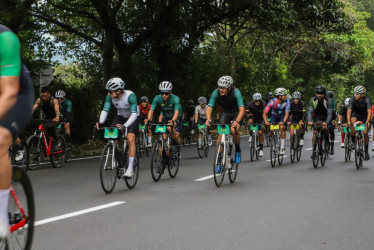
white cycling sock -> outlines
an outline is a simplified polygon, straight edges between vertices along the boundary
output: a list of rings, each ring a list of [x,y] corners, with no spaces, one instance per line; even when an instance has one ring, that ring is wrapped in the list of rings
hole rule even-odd
[[[152,136],[148,136],[148,143],[152,142]]]
[[[135,157],[129,157],[129,162],[128,169],[129,169],[133,170],[133,166],[134,160]]]
[[[1,189],[0,192],[0,220],[4,222],[7,226],[9,224],[8,211],[8,206],[10,189]]]
[[[281,148],[283,149],[284,148],[285,140],[286,139],[281,139]]]

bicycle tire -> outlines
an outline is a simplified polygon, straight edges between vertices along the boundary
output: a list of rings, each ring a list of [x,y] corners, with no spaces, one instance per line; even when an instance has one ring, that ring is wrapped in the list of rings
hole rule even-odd
[[[71,159],[73,146],[72,146],[71,142],[67,142],[65,138],[66,144],[66,151],[65,158],[65,162],[69,161]]]
[[[293,144],[293,146],[291,143],[290,152],[290,157],[291,163],[294,163],[294,161],[296,157],[295,147],[296,143],[295,132],[292,136],[291,142],[292,140]]]
[[[329,153],[328,146],[329,148],[329,143],[324,140],[321,145],[322,149],[321,147],[322,153],[320,157],[321,166],[325,166],[325,164],[327,157]]]
[[[252,161],[254,160],[254,156],[255,152],[253,151],[255,151],[254,146],[254,139],[252,134],[251,138],[252,136],[252,139],[250,143],[250,160]]]
[[[300,161],[301,157],[302,149],[303,148],[299,146],[297,149],[296,155],[297,161]]]
[[[229,157],[230,157],[230,168],[228,169],[228,173],[229,179],[231,183],[234,183],[236,179],[238,171],[238,164],[235,163],[235,147],[236,146],[232,145],[231,154]]]
[[[204,151],[205,157],[208,157],[209,151],[209,146],[210,148],[208,140],[206,133],[205,135],[204,138]]]
[[[146,154],[145,149],[146,151],[145,138],[145,133],[143,129],[142,132],[140,134],[138,142],[139,148],[138,153],[139,151],[139,157],[142,158]]]
[[[9,198],[8,213],[9,217],[11,232],[8,237],[0,242],[0,249],[31,249],[33,238],[34,231],[35,213],[34,197],[31,183],[26,173],[21,169],[17,167],[14,167],[13,170],[11,182],[12,187],[21,207],[23,208],[23,212],[21,211],[16,203],[17,203],[13,197],[12,190]],[[22,219],[25,219],[25,225],[17,229],[11,229],[15,227]],[[24,213],[25,216],[20,216]]]
[[[44,147],[40,138],[38,135],[32,135],[27,139],[27,143],[29,151],[29,164],[28,168],[29,170],[33,170],[37,168],[40,164],[43,158],[44,151]]]
[[[277,156],[276,151],[276,146],[277,146],[275,142],[275,139],[273,138],[271,138],[270,143],[270,160],[272,168],[276,167],[275,166]]]
[[[256,145],[255,150],[256,161],[257,160],[259,159],[259,136],[257,133],[256,136],[255,147]]]
[[[133,168],[133,173],[132,177],[124,177],[126,186],[130,189],[133,189],[136,185],[138,180],[140,167],[139,164],[139,155],[137,152],[134,159]]]
[[[363,157],[362,148],[362,138],[360,138],[356,137],[356,141],[355,154],[355,164],[357,169],[360,169],[362,166]]]
[[[58,168],[59,168],[65,163],[66,155],[66,141],[64,137],[60,135],[57,135],[57,139],[55,143],[59,143],[57,144],[60,145],[60,152],[61,150],[63,151],[59,153],[55,152],[51,152],[50,156],[50,160],[53,167]]]
[[[163,172],[164,166],[164,158],[163,160],[164,154],[164,149],[161,149],[161,153],[159,147],[163,146],[162,145],[162,141],[161,140],[157,140],[154,145],[153,147],[151,161],[151,171],[152,179],[156,182],[158,182],[160,179]]]
[[[200,131],[199,134],[198,138],[198,142],[196,143],[197,147],[198,154],[200,158],[203,158],[205,154],[205,150],[204,135],[202,131]],[[201,143],[199,146],[199,138]]]
[[[108,142],[104,147],[101,155],[100,164],[100,180],[103,191],[107,194],[110,194],[113,190],[115,186],[118,174],[118,164],[117,160],[114,156],[113,152],[115,149],[115,145],[111,144],[113,143]]]
[[[318,146],[319,137],[316,136],[316,137],[313,144],[313,150],[312,148],[314,156],[313,158],[312,156],[312,160],[314,168],[317,168],[318,166],[319,156],[319,152],[317,148]]]
[[[177,174],[179,169],[180,159],[179,157],[180,153],[180,149],[177,143],[175,141],[173,144],[172,142],[171,148],[169,160],[168,169],[169,176],[172,178],[175,178]]]
[[[222,185],[224,178],[226,170],[226,163],[227,162],[223,161],[223,154],[225,154],[224,150],[222,151],[221,162],[221,172],[220,170],[217,174],[216,169],[219,162],[218,160],[220,152],[223,147],[223,143],[221,141],[217,146],[214,158],[213,167],[214,178],[215,184],[218,188],[219,187]]]

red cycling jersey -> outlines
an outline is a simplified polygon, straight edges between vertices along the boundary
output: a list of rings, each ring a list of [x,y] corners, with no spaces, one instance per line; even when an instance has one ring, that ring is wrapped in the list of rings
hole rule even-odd
[[[140,116],[140,118],[145,119],[147,118],[148,112],[149,112],[151,108],[151,104],[149,104],[145,107],[144,108],[141,104],[137,105],[139,106]]]

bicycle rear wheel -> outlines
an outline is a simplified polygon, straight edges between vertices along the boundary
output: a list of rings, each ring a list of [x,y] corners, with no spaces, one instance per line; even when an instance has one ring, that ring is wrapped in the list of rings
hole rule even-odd
[[[109,144],[106,144],[103,150],[101,155],[100,166],[100,177],[101,185],[104,191],[104,192],[108,194],[112,192],[115,186],[117,178],[118,170],[118,163],[115,157],[115,152],[114,154],[115,146],[111,143],[107,143]]]
[[[29,163],[28,168],[31,170],[36,169],[40,164],[43,158],[44,150],[42,142],[39,137],[38,135],[32,135],[27,139],[27,143],[29,151]]]
[[[169,160],[168,171],[169,175],[171,178],[175,178],[179,169],[179,165],[180,157],[179,159],[180,152],[179,145],[174,142],[171,147],[170,157]]]
[[[232,146],[230,158],[230,167],[228,171],[229,179],[231,183],[234,183],[236,179],[238,171],[238,164],[235,163],[235,146]]]
[[[152,177],[155,182],[157,182],[160,180],[163,170],[164,164],[163,155],[162,142],[161,140],[157,140],[154,145],[153,147],[151,161],[151,171]]]
[[[11,233],[8,237],[0,242],[0,249],[31,249],[32,242],[33,238],[35,217],[35,212],[33,192],[31,183],[28,177],[24,171],[17,167],[13,167],[12,181],[11,183],[12,187],[9,199],[8,212]]]
[[[357,169],[360,169],[362,167],[363,157],[363,153],[362,138],[356,137],[356,141],[355,154],[355,164]]]
[[[60,150],[56,152],[52,152],[50,155],[50,160],[52,164],[52,166],[56,168],[60,168],[63,164],[65,162],[66,156],[66,141],[64,137],[60,135],[57,136],[57,141],[54,143],[57,143],[58,146],[59,144]]]
[[[225,154],[223,144],[221,141],[217,146],[215,154],[213,167],[214,179],[216,186],[219,187],[222,185],[224,178],[226,170],[225,161],[223,161],[223,155]],[[220,169],[216,167],[219,165],[221,166]],[[221,151],[222,149],[222,153]]]
[[[125,180],[126,185],[129,189],[133,189],[136,185],[138,179],[140,166],[139,165],[139,155],[140,154],[136,153],[133,164],[133,173],[132,177],[126,177]]]
[[[13,167],[18,167],[25,171],[26,172],[29,167],[29,152],[27,144],[24,140],[21,140],[21,149],[18,149],[23,151],[23,159],[19,161],[15,161],[16,152],[14,151],[18,148],[16,146],[12,145],[13,149],[12,148],[13,152],[11,156],[11,162]]]

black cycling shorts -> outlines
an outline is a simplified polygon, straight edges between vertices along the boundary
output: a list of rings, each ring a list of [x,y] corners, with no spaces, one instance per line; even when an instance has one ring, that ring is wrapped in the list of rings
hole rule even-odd
[[[367,119],[367,112],[363,113],[364,114],[358,113],[356,113],[352,112],[351,117],[352,119],[353,117],[357,118],[357,121],[361,121],[365,123]]]
[[[239,114],[239,112],[234,112],[236,113],[221,113],[219,119],[219,124],[231,124],[231,122],[236,120]],[[243,121],[240,121],[240,125],[242,122]]]
[[[111,125],[111,127],[115,127],[116,124],[120,124],[122,125],[126,123],[128,119],[121,116],[117,115],[115,119],[113,121]],[[128,133],[138,134],[138,120],[137,118],[127,129]]]

